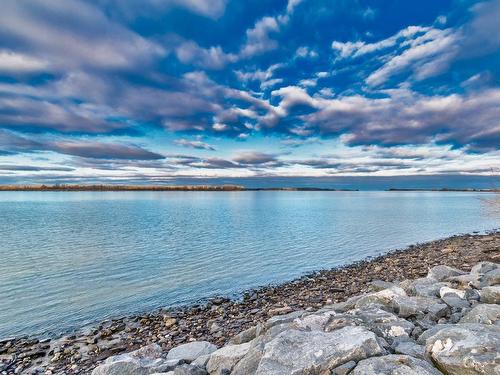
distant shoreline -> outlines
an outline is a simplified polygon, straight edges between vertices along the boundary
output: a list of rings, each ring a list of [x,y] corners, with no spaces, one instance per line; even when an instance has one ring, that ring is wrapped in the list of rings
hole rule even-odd
[[[224,192],[247,191],[315,191],[350,192],[361,191],[357,189],[324,188],[312,187],[279,187],[257,188],[250,188],[239,185],[137,185],[0,185],[0,191],[56,191],[60,192],[71,191],[93,191],[97,192],[118,191],[217,191]],[[499,193],[500,189],[484,189],[466,188],[462,189],[446,188],[390,188],[382,191],[395,192],[472,192]]]
[[[239,191],[360,191],[357,189],[342,189],[306,187],[281,187],[259,188],[249,188],[237,185],[204,185],[154,186],[130,185],[50,185],[43,185],[9,186],[0,186],[0,191],[224,191],[228,192]]]

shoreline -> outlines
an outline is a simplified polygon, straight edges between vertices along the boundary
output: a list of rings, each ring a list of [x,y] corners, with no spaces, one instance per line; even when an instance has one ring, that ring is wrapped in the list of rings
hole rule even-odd
[[[198,192],[202,191],[213,192],[232,192],[255,191],[280,191],[331,192],[348,192],[371,191],[400,192],[458,192],[481,193],[500,193],[500,189],[494,188],[487,189],[465,188],[456,189],[454,188],[388,188],[380,190],[361,190],[357,188],[331,188],[309,187],[258,187],[252,188],[239,185],[225,184],[227,185],[0,185],[0,192],[61,192],[124,192],[131,191],[135,192],[139,191],[150,192],[177,192],[181,191],[186,192]]]
[[[87,328],[77,330],[63,337],[39,340],[35,337],[0,340],[0,372],[13,373],[13,369],[20,368],[25,370],[34,366],[53,372],[64,371],[68,373],[90,373],[95,366],[110,356],[131,351],[152,343],[159,344],[165,351],[180,344],[195,340],[207,340],[221,347],[233,336],[276,315],[282,315],[298,310],[315,311],[329,304],[345,301],[349,297],[368,292],[372,281],[379,280],[391,282],[424,277],[431,267],[442,264],[466,270],[480,261],[500,262],[500,233],[497,228],[482,234],[462,234],[411,246],[333,269],[316,271],[291,281],[276,285],[271,285],[243,292],[238,299],[215,297],[206,302],[172,309],[163,308],[146,313],[108,320]]]

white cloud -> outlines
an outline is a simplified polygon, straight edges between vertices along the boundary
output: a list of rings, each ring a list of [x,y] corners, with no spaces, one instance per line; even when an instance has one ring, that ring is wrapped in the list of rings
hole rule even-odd
[[[175,144],[181,146],[189,148],[200,149],[209,150],[214,151],[215,149],[213,146],[207,143],[200,140],[189,140],[182,138],[174,141]]]
[[[317,79],[304,79],[299,81],[299,85],[303,87],[315,87],[317,84]]]
[[[294,9],[304,0],[288,0],[288,2],[286,12],[289,14],[293,13]]]
[[[276,127],[282,118],[288,117],[294,107],[303,105],[311,107],[311,113],[299,116],[296,121],[302,121],[303,125],[280,130],[302,135],[350,134],[347,139],[349,144],[421,144],[429,142],[439,142],[463,146],[467,145],[476,150],[493,149],[500,139],[500,89],[491,89],[462,95],[456,94],[427,96],[408,90],[395,90],[387,93],[392,96],[385,98],[370,98],[359,95],[343,96],[332,98],[324,96],[311,96],[301,87],[289,86],[272,92],[273,96],[282,98],[278,106],[270,108],[267,114],[260,119],[261,123],[270,129]]]
[[[226,124],[220,123],[216,123],[212,125],[213,130],[214,130],[218,132],[222,132],[228,130],[229,128]]]
[[[372,86],[376,86],[382,84],[393,75],[400,73],[408,69],[413,70],[417,79],[421,79],[429,77],[442,71],[449,66],[450,61],[457,54],[457,50],[456,46],[458,41],[457,35],[451,29],[441,30],[436,30],[432,29],[422,37],[411,42],[411,47],[400,54],[393,57],[379,69],[374,72],[366,79],[366,83]]]
[[[178,59],[184,63],[191,63],[194,65],[210,69],[221,69],[229,62],[233,62],[237,60],[237,56],[232,54],[226,54],[220,46],[206,48],[202,48],[192,41],[188,41],[179,45],[175,50]]]
[[[332,49],[337,50],[339,53],[341,58],[346,58],[351,56],[358,50],[363,46],[365,45],[365,43],[361,41],[351,42],[345,42],[333,41],[331,45]]]
[[[49,66],[48,62],[36,58],[28,55],[13,52],[13,51],[4,50],[0,50],[0,72],[4,72],[9,74],[28,73],[39,72],[44,70]]]
[[[270,33],[279,31],[279,25],[277,21],[274,17],[264,17],[256,22],[255,26],[251,29],[247,30],[246,34],[247,36],[247,40],[245,44],[241,49],[240,56],[247,58],[277,48],[277,42],[269,37]]]
[[[125,69],[149,63],[153,57],[161,56],[166,53],[165,49],[159,45],[146,39],[111,20],[99,9],[87,3],[75,0],[60,2],[55,6],[50,6],[49,2],[38,0],[23,2],[12,0],[4,0],[2,4],[2,10],[0,14],[0,38],[15,39],[22,48],[28,49],[42,61],[50,61],[53,69],[65,71],[82,67],[90,67],[102,69]],[[23,53],[15,49],[14,53]]]
[[[314,58],[318,57],[318,53],[314,50],[313,49],[306,46],[303,46],[298,48],[295,55],[297,56],[295,57],[308,58]]]

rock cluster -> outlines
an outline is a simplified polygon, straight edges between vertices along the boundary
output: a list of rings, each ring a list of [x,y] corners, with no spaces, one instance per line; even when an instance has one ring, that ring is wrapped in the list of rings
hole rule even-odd
[[[457,273],[453,276],[442,274],[442,267],[432,268],[438,265],[445,265],[469,271],[474,264],[484,261],[500,263],[500,231],[493,231],[486,234],[466,234],[417,245],[353,264],[334,269],[319,271],[277,286],[268,286],[246,292],[240,298],[232,299],[217,297],[195,305],[174,309],[162,309],[138,315],[109,320],[64,336],[55,336],[51,338],[21,337],[0,340],[0,374],[90,374],[97,365],[102,363],[109,357],[128,352],[153,344],[160,345],[163,354],[176,346],[194,341],[207,341],[220,347],[228,343],[239,344],[248,342],[261,333],[259,328],[267,323],[270,318],[294,312],[291,316],[298,319],[301,310],[310,313],[330,304],[344,301],[350,297],[369,292],[389,289],[396,284],[403,288],[407,296],[439,296],[444,303],[429,306],[427,313],[436,321],[449,315],[449,306],[445,303],[461,303],[452,294],[443,292],[440,297],[441,287],[463,290],[472,285],[462,297],[466,299],[478,298],[478,289],[482,290],[482,297],[490,301],[495,297],[494,290],[486,289],[497,284],[498,275],[482,282],[467,272]],[[485,324],[493,319],[495,311],[485,305],[480,312],[467,317],[465,322]],[[396,352],[419,358],[420,348],[411,347],[406,341],[397,344]],[[403,310],[398,311],[399,316],[410,314],[416,307],[406,303]],[[492,271],[483,265],[475,271],[483,274]],[[432,278],[425,277],[430,269],[434,269]],[[351,361],[342,366],[343,371],[352,365]],[[453,283],[443,280],[444,276],[453,278]],[[460,316],[454,315],[450,321],[455,321]],[[425,299],[420,299],[417,303],[424,303]],[[401,293],[396,289],[390,293]],[[413,282],[404,280],[418,279]]]
[[[469,273],[447,266],[437,266],[430,269],[426,277],[394,283],[375,281],[371,292],[352,297],[344,302],[327,305],[316,311],[297,311],[275,316],[234,336],[227,344],[219,348],[207,341],[195,341],[177,346],[165,353],[158,344],[152,344],[130,353],[111,357],[93,370],[92,375],[144,375],[148,374],[179,375],[363,375],[374,374],[435,375],[444,374],[467,375],[475,374],[500,375],[500,265],[492,262],[481,262],[473,267]]]

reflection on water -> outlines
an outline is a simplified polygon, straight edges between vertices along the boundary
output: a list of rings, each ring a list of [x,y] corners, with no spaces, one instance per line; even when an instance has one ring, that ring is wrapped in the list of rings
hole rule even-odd
[[[493,218],[497,217],[497,219],[500,215],[500,194],[487,194],[487,195],[477,198],[480,200],[482,207],[483,212],[485,215],[492,216]]]
[[[232,294],[256,286],[288,280],[312,270],[337,266],[411,244],[463,232],[480,231],[499,227],[498,195],[468,193],[406,192],[64,192],[2,192],[0,196],[0,247],[2,266],[0,274],[0,337],[25,333],[55,333],[107,318],[159,307],[192,302],[214,294]]]

